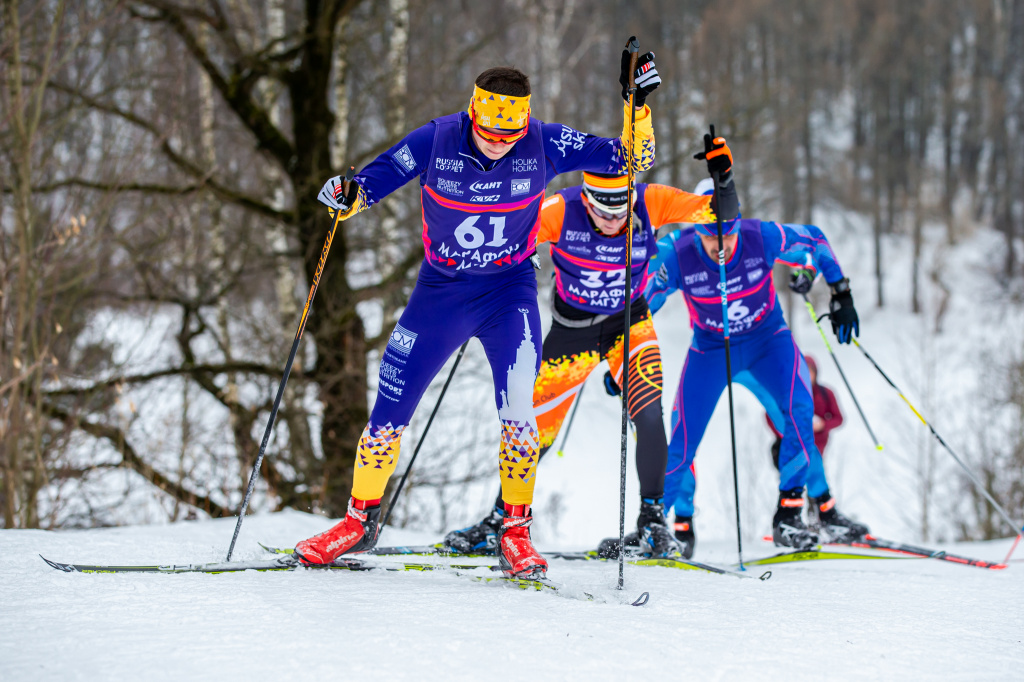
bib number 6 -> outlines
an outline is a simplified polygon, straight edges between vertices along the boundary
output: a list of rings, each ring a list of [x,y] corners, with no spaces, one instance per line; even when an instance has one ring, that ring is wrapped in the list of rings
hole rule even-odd
[[[454,231],[454,235],[460,246],[465,249],[476,249],[485,244],[486,236],[482,230],[475,225],[482,216],[476,215],[468,217],[459,224]],[[492,238],[486,245],[492,247],[501,247],[509,241],[503,236],[506,218],[502,216],[491,216],[489,220],[490,224],[493,229]]]
[[[742,299],[738,299],[730,303],[728,309],[728,316],[731,321],[738,321],[749,315],[750,309],[744,305]]]

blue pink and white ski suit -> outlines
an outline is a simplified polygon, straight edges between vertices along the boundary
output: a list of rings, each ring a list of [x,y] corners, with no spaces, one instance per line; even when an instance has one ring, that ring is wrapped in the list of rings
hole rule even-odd
[[[807,488],[810,496],[819,498],[828,491],[821,456],[814,443],[813,404],[808,369],[784,319],[772,279],[772,267],[776,262],[819,270],[830,283],[845,277],[826,238],[818,227],[744,219],[740,221],[738,244],[726,267],[732,379],[752,391],[784,435],[779,455],[780,491]],[[652,311],[658,312],[671,292],[680,290],[688,307],[693,336],[673,406],[665,489],[665,508],[673,507],[677,518],[692,516],[695,485],[694,457],[726,382],[722,307],[718,263],[707,256],[693,227],[675,231],[658,242],[658,252],[650,267],[655,272],[645,292]]]

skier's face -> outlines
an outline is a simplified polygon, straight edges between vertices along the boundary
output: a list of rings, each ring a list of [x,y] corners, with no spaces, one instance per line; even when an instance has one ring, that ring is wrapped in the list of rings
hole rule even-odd
[[[627,216],[626,212],[616,215],[605,212],[594,208],[589,201],[583,201],[588,214],[595,227],[603,234],[607,236],[614,236],[621,232],[626,222]]]
[[[490,160],[497,160],[502,158],[513,148],[515,141],[510,142],[502,141],[493,141],[486,139],[476,130],[476,125],[472,133],[474,142],[478,149]],[[503,135],[507,135],[509,131],[495,128],[480,126],[479,128],[485,133],[496,136]]]
[[[705,251],[711,259],[717,262],[718,256],[718,239],[717,235],[711,236],[700,234],[700,240]],[[728,261],[731,259],[736,247],[738,239],[738,234],[723,235],[723,245],[725,249],[725,260]]]

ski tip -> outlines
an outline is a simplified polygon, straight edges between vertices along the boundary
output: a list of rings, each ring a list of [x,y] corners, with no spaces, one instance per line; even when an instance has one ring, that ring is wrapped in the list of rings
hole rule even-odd
[[[40,554],[40,558],[48,565],[52,568],[64,572],[73,572],[74,569],[69,565],[56,562],[50,560]]]
[[[649,592],[645,591],[635,600],[629,605],[634,606],[643,606],[647,604],[649,600]]]

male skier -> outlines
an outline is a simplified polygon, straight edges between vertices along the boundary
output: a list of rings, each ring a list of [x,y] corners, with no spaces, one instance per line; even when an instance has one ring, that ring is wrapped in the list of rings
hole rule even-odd
[[[733,381],[748,387],[764,406],[774,424],[781,426],[779,504],[773,520],[773,538],[776,545],[807,549],[818,542],[801,518],[805,484],[818,511],[822,526],[836,541],[846,541],[867,533],[869,529],[840,515],[830,494],[812,431],[813,405],[807,367],[783,317],[771,277],[775,261],[822,273],[831,288],[830,312],[833,330],[841,344],[859,333],[859,322],[849,285],[824,234],[816,226],[784,224],[747,219],[722,221],[726,266],[726,282]],[[681,376],[673,410],[666,482],[666,503],[674,507],[676,537],[692,549],[695,539],[692,523],[695,482],[692,466],[697,448],[726,382],[723,315],[719,282],[717,225],[710,222],[675,231],[658,242],[658,253],[650,266],[658,271],[645,292],[652,311],[657,312],[671,292],[680,289],[688,307],[693,336]],[[697,194],[713,194],[713,184],[705,179],[694,189]]]
[[[552,325],[543,342],[542,361],[532,396],[540,437],[540,457],[552,446],[563,422],[583,383],[602,360],[607,360],[616,383],[622,382],[628,176],[583,172],[583,185],[563,189],[544,201],[538,243],[550,242],[556,282],[552,294]],[[648,262],[656,251],[656,228],[667,223],[714,221],[713,197],[696,195],[665,185],[639,183],[635,185],[630,322],[629,413],[638,433],[636,465],[640,483],[641,506],[634,545],[643,542],[644,551],[661,558],[683,553],[667,525],[663,501],[667,446],[662,409],[662,374],[660,349],[643,292],[648,278]],[[447,534],[444,544],[455,552],[492,551],[503,521],[505,504],[500,492],[490,513],[479,523]],[[723,177],[722,217],[735,218],[739,201],[732,181],[731,152],[721,137],[707,156],[708,167]]]
[[[511,66],[488,69],[477,77],[468,111],[442,116],[417,129],[365,167],[348,187],[339,176],[327,181],[318,198],[344,220],[374,204],[415,177],[420,179],[425,255],[416,286],[392,334],[380,364],[378,396],[357,448],[351,503],[345,519],[326,532],[297,544],[295,553],[306,563],[325,564],[348,552],[366,551],[374,546],[379,530],[380,500],[397,463],[401,435],[429,383],[453,351],[473,335],[481,340],[492,369],[501,430],[499,468],[506,510],[498,540],[499,565],[507,575],[543,577],[548,564],[533,547],[529,531],[539,441],[531,396],[539,362],[540,325],[535,277],[530,257],[535,251],[545,186],[558,174],[571,171],[625,172],[630,113],[626,104],[624,132],[618,139],[594,137],[560,124],[547,124],[530,116],[530,84],[526,75]],[[650,52],[636,61],[636,122],[633,154],[635,170],[647,169],[654,161],[654,139],[650,110],[643,101],[661,83]],[[620,78],[625,99],[630,56],[623,50]]]

